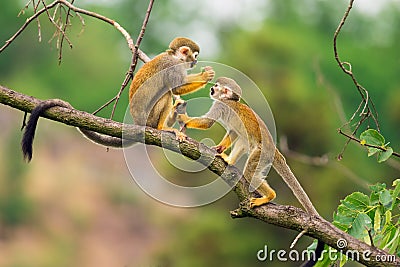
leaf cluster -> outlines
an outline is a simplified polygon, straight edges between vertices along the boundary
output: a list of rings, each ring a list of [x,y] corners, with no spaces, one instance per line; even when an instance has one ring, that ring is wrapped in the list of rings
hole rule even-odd
[[[369,187],[371,192],[369,196],[360,192],[355,192],[349,195],[341,202],[333,216],[333,224],[340,229],[348,233],[356,238],[376,247],[384,250],[392,254],[400,255],[400,229],[399,225],[400,183],[400,179],[393,181],[393,188],[387,189],[385,183],[378,183]],[[323,259],[315,266],[330,266],[335,261],[326,253]],[[340,259],[340,266],[343,266],[348,260],[347,256],[335,257]],[[336,251],[338,256],[340,251]]]

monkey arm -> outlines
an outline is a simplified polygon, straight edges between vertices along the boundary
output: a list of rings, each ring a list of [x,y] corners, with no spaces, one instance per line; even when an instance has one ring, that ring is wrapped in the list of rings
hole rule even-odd
[[[210,81],[214,78],[215,73],[213,69],[208,66],[203,69],[205,70],[200,73],[194,74],[190,74],[186,76],[186,80],[184,84],[180,86],[176,87],[172,89],[172,93],[176,95],[182,95],[194,92],[202,88]]]
[[[187,116],[184,128],[190,128],[203,129],[207,129],[211,127],[215,122],[215,120],[210,118],[203,117],[193,118]]]

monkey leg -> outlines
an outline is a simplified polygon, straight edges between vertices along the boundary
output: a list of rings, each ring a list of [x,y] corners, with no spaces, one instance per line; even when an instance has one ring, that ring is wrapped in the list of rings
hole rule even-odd
[[[187,118],[186,111],[186,102],[178,96],[177,97],[167,117],[165,125],[168,127],[171,127],[177,120],[181,125],[181,121],[180,120],[182,115],[184,118],[185,114]],[[180,115],[179,118],[179,120],[178,121],[178,115]]]
[[[236,141],[236,142],[233,146],[232,150],[227,159],[226,162],[231,165],[234,165],[241,156],[248,150],[247,147],[246,141],[244,141],[241,139],[240,139]]]
[[[268,165],[264,158],[264,156],[261,152],[261,147],[256,146],[250,154],[248,159],[246,163],[246,167],[244,173],[245,178],[250,184],[250,191],[256,190],[262,196],[258,198],[250,198],[250,208],[252,208],[263,205],[273,200],[276,196],[275,192],[264,179],[265,176],[265,172],[268,167]]]
[[[230,147],[231,147],[232,144],[236,139],[238,135],[233,131],[231,130],[227,132],[224,137],[218,145],[213,147],[214,148],[216,149],[219,154],[220,154]]]
[[[276,198],[276,193],[269,185],[266,181],[262,181],[262,184],[256,190],[262,194],[262,197],[256,198],[250,198],[250,208],[252,208],[263,205],[271,201]]]

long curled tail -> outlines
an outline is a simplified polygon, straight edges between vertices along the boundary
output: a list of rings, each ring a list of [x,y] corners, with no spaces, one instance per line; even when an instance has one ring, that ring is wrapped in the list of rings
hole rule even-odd
[[[47,110],[53,107],[58,106],[62,107],[71,108],[72,106],[68,103],[64,101],[57,99],[51,99],[43,101],[35,107],[32,111],[28,121],[26,125],[24,134],[21,142],[22,150],[24,158],[27,162],[31,161],[33,153],[33,142],[39,117]]]

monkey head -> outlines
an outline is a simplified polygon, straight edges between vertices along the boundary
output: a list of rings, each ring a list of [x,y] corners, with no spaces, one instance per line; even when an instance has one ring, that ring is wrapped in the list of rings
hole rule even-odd
[[[242,93],[242,91],[239,85],[232,79],[224,77],[219,77],[221,78],[218,78],[215,84],[210,89],[210,95],[213,99],[220,100],[226,99],[227,100],[232,100],[239,101]]]
[[[193,41],[191,39],[183,37],[176,37],[169,45],[169,49],[166,51],[170,54],[182,61],[190,63],[190,67],[192,68],[197,62],[197,58],[199,54],[200,50],[199,46]]]

